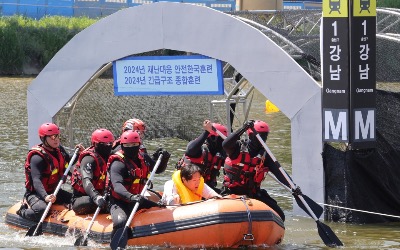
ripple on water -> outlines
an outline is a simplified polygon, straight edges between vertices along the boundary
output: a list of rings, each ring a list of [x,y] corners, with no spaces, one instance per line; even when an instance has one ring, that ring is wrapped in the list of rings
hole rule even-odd
[[[0,78],[0,139],[1,143],[0,158],[0,214],[4,215],[9,207],[21,199],[24,191],[24,175],[23,170],[24,162],[27,151],[27,132],[26,89],[32,78]],[[316,223],[308,217],[293,217],[292,212],[292,199],[289,193],[267,177],[267,181],[263,184],[283,208],[287,217],[285,224],[286,234],[282,245],[272,248],[285,250],[292,249],[327,249],[318,235]],[[323,222],[331,227],[337,236],[341,239],[345,246],[339,249],[400,249],[400,233],[398,224],[356,225]],[[266,98],[256,91],[249,117],[253,119],[267,120],[271,127],[271,132],[268,142],[275,156],[281,163],[284,169],[291,173],[290,132],[290,121],[281,113],[265,114],[264,110]],[[65,237],[45,236],[24,238],[26,230],[18,230],[12,229],[5,225],[3,215],[0,225],[0,247],[38,250],[43,249],[76,249],[73,245],[74,237],[69,236]],[[162,174],[155,176],[155,190],[162,190],[164,182],[170,179],[176,163],[186,147],[187,141],[171,138],[154,139],[145,142],[151,153],[161,145],[171,153],[170,162],[167,170]],[[90,249],[103,247],[90,243]]]

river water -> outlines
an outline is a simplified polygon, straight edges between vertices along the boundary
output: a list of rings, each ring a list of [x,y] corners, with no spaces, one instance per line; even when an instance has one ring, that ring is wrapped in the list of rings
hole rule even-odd
[[[8,78],[2,77],[0,81],[0,141],[2,145],[0,151],[0,199],[0,214],[2,215],[0,223],[0,247],[14,249],[80,249],[73,246],[75,240],[74,236],[58,237],[54,236],[24,237],[26,231],[9,227],[4,222],[4,217],[8,208],[20,200],[24,191],[24,161],[28,149],[27,124],[26,89],[33,78]],[[266,179],[264,186],[278,202],[286,213],[286,232],[285,237],[281,245],[270,249],[328,249],[323,243],[318,234],[316,223],[310,218],[306,217],[292,216],[292,201],[289,194],[271,179]],[[400,249],[400,223],[360,225],[324,222],[331,228],[344,244],[343,249]],[[271,127],[271,133],[267,142],[275,156],[286,170],[291,174],[290,133],[290,121],[281,113],[264,114],[265,98],[261,94],[256,93],[249,116],[252,119],[261,119],[267,121]],[[170,165],[166,172],[156,178],[154,189],[161,190],[164,182],[170,178],[175,163],[186,146],[187,142],[176,138],[162,138],[144,142],[149,149],[161,145],[171,153]],[[109,249],[108,246],[98,245],[90,241],[87,249]]]

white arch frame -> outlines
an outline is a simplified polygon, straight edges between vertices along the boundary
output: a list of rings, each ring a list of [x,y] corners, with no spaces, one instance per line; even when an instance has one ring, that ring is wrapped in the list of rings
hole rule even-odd
[[[302,191],[318,202],[324,202],[324,189],[322,157],[321,94],[321,87],[284,51],[259,30],[227,14],[205,7],[180,3],[159,2],[125,9],[102,19],[79,33],[59,51],[32,83],[28,87],[27,93],[28,109],[28,140],[30,147],[39,142],[36,129],[43,123],[51,121],[56,114],[84,85],[101,66],[107,63],[126,56],[161,49],[168,49],[193,52],[212,57],[229,63],[263,94],[275,104],[291,120],[292,156],[292,175],[295,182],[302,187]],[[301,210],[295,206],[294,214],[302,214]]]

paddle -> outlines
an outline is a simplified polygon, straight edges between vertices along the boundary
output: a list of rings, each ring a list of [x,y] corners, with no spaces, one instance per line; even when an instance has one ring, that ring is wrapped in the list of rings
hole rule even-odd
[[[100,205],[99,207],[98,205],[97,209],[96,209],[91,221],[84,235],[79,236],[76,240],[74,244],[74,246],[87,246],[89,233],[91,228],[93,225],[95,220],[101,209]],[[104,199],[107,199],[108,193],[106,193],[104,197]]]
[[[311,214],[309,214],[307,209],[303,204],[299,198],[297,193],[293,192],[291,188],[282,183],[270,172],[268,172],[268,175],[272,178],[283,187],[291,193],[294,197],[297,203],[305,212],[311,216]],[[307,196],[303,194],[301,194],[306,202],[310,207],[313,211],[317,218],[318,218],[322,215],[323,211],[323,208],[317,204],[315,206],[315,202],[312,199]]]
[[[110,246],[112,250],[120,249],[124,249],[126,247],[128,239],[128,233],[129,227],[138,208],[140,204],[140,202],[136,202],[136,203],[126,223],[124,228],[119,228],[116,232],[111,241]],[[151,174],[144,187],[140,194],[141,198],[143,198],[154,176],[157,169],[161,162],[162,157],[162,153],[160,153],[159,157],[151,173]]]
[[[49,202],[38,224],[35,225],[29,228],[29,229],[25,236],[37,236],[43,234],[42,229],[42,225],[45,218],[46,218],[49,211],[52,205],[52,202]],[[69,171],[79,151],[79,148],[76,148],[67,168],[64,173],[55,190],[53,194],[56,196],[60,189],[62,184],[66,181]]]
[[[298,197],[302,196],[304,198],[305,202],[311,209],[318,219],[322,215],[323,211],[323,208],[309,197],[301,193],[300,189],[297,188],[288,175],[285,170],[281,167],[279,163],[273,155],[266,145],[262,140],[258,133],[256,131],[256,133],[258,140],[261,140],[264,147],[275,163],[278,165],[281,172],[284,171],[283,175],[284,175],[286,179],[290,179],[288,181],[292,188],[292,189],[286,186],[278,180],[279,179],[274,178],[278,183],[285,187],[291,192],[295,199],[297,203],[305,212],[311,216],[312,216],[304,205],[304,202]],[[214,130],[221,138],[225,139],[226,137],[222,132],[218,130],[213,126],[212,125],[212,130]],[[270,176],[272,175],[269,172]]]
[[[289,176],[276,159],[254,127],[251,128],[251,129],[268,154],[279,168],[280,171],[290,185],[295,196],[296,200],[301,208],[305,210],[314,220],[317,224],[319,234],[321,238],[326,245],[330,247],[343,246],[342,242],[339,239],[331,229],[331,228],[323,223],[318,219],[310,205],[310,204],[315,207],[320,207],[317,203],[308,198],[308,203],[305,199],[304,196],[299,189],[298,189]]]

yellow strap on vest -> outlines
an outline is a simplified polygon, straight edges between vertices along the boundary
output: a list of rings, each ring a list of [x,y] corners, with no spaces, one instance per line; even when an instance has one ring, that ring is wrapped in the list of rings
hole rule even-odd
[[[205,178],[201,177],[199,186],[196,192],[197,193],[194,193],[184,185],[181,179],[180,170],[176,170],[172,176],[172,179],[177,189],[178,194],[180,197],[181,203],[184,204],[189,202],[200,201],[202,197],[202,194],[204,186],[204,179]]]
[[[54,175],[58,173],[58,169],[56,168],[52,171],[51,175]]]
[[[124,159],[124,156],[121,152],[117,151],[119,152],[114,153],[119,156],[123,159]]]

